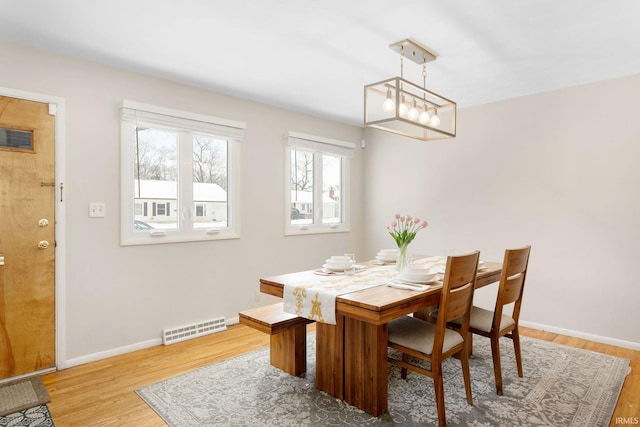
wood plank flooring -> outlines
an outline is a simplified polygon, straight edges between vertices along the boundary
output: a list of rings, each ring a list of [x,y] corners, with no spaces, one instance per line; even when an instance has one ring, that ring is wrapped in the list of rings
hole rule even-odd
[[[250,351],[269,344],[269,336],[242,325],[232,325],[226,331],[168,346],[158,346],[43,375],[43,382],[51,398],[48,405],[56,427],[77,426],[166,426],[161,418],[136,395],[135,389]],[[609,427],[630,424],[616,418],[629,418],[640,417],[640,351],[636,351],[521,327],[521,334],[539,339],[630,359],[632,370],[626,380]],[[315,327],[310,325],[310,331]]]

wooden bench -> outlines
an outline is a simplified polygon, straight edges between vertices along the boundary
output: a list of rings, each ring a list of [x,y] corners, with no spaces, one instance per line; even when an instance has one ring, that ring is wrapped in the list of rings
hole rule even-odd
[[[301,376],[306,373],[306,325],[315,321],[284,312],[282,302],[271,305],[243,311],[238,314],[240,323],[256,329],[270,335],[270,364],[294,376]]]

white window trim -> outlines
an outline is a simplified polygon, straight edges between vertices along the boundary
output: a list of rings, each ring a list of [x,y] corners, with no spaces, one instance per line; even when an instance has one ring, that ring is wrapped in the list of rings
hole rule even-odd
[[[240,176],[241,142],[246,124],[225,119],[124,100],[121,109],[121,243],[122,246],[233,239],[240,238],[240,221],[241,217],[240,194]],[[202,229],[152,230],[148,232],[134,231],[133,227],[134,221],[134,154],[132,138],[136,125],[144,123],[152,127],[214,135],[228,140],[228,184],[227,201],[228,207],[227,228]],[[183,215],[196,216],[192,206],[183,209]],[[191,194],[191,190],[183,189],[184,193]]]
[[[350,232],[351,202],[351,190],[350,161],[356,146],[354,143],[291,131],[285,135],[285,194],[284,211],[285,215],[284,228],[284,236]],[[343,215],[343,221],[338,224],[322,224],[322,190],[319,194],[314,192],[315,217],[320,219],[320,223],[304,225],[292,225],[290,220],[291,210],[291,186],[290,182],[291,166],[291,149],[296,147],[309,151],[343,156],[342,169],[341,208]],[[315,189],[316,172],[322,169],[322,164],[318,156],[314,156],[314,187]]]

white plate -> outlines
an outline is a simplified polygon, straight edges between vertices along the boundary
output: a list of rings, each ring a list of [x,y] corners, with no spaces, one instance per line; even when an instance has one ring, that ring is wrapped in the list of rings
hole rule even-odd
[[[329,267],[328,264],[324,264],[322,267],[326,270],[328,270],[334,272],[344,272],[345,270],[345,268],[341,268]],[[354,268],[357,271],[362,270],[366,268],[366,266],[358,264],[356,264],[355,263]]]
[[[336,272],[344,272],[345,268],[343,267],[341,268],[331,267],[327,264],[323,264],[323,266],[322,267],[328,270]]]
[[[388,263],[395,263],[396,261],[396,257],[390,258],[385,258],[378,256],[376,256],[376,260]]]

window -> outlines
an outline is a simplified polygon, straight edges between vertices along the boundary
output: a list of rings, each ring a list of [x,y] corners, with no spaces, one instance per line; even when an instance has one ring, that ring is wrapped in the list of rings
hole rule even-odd
[[[33,131],[28,131],[4,128],[0,128],[0,148],[18,149],[23,150],[33,151]]]
[[[196,217],[206,217],[206,206],[208,206],[204,203],[196,203],[195,206],[195,213]]]
[[[333,232],[349,231],[349,164],[355,147],[353,143],[333,140],[326,138],[290,132],[287,139],[286,162],[288,173],[287,186],[285,194],[286,235]]]
[[[202,115],[174,110],[124,100],[122,108],[121,161],[122,176],[121,181],[121,241],[122,245],[178,242],[238,238],[240,229],[239,194],[239,178],[240,142],[243,136],[244,124]]]

